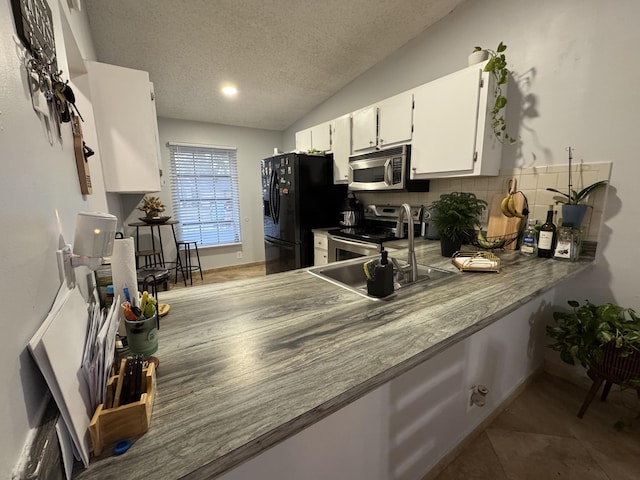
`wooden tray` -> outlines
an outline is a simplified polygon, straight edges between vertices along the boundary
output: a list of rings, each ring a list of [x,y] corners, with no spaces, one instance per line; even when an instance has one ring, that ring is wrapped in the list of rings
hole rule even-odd
[[[124,366],[127,358],[121,360],[120,374],[110,377],[107,387],[107,396],[105,404],[100,404],[96,410],[90,423],[89,428],[94,456],[100,455],[105,445],[112,444],[121,440],[128,439],[142,435],[148,430],[150,422],[155,395],[156,383],[155,365],[150,362],[147,368],[143,369],[142,393],[139,401],[134,402],[113,408],[106,408],[105,405],[111,405],[119,392],[116,392],[119,376],[124,374]]]

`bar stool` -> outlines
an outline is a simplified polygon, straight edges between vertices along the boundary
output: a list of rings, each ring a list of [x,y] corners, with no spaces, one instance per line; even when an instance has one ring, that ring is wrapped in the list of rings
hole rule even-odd
[[[188,276],[191,285],[193,284],[192,279],[192,275],[195,270],[200,272],[201,281],[203,277],[197,244],[195,241],[178,241],[177,246],[178,251],[177,254],[179,260],[181,250],[184,254],[184,262],[180,261],[181,267],[180,269],[186,284],[186,279],[185,275]],[[197,259],[197,265],[192,264],[191,253],[192,247],[195,251]],[[176,265],[176,284],[177,282],[178,268]]]

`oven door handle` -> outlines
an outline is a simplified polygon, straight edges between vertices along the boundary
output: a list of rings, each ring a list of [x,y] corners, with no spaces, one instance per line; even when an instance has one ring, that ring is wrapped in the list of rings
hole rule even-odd
[[[350,240],[348,240],[343,237],[339,237],[331,235],[330,234],[330,238],[334,241],[343,245],[349,245],[357,247],[366,247],[377,248],[377,246],[378,245],[367,242],[362,242]]]

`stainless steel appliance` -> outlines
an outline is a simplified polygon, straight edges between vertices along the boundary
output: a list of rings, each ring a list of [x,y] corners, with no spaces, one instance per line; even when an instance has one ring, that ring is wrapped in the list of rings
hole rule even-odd
[[[339,212],[347,192],[346,185],[333,185],[333,157],[289,153],[267,158],[261,161],[266,274],[270,274],[313,265],[313,238],[312,229],[337,225],[340,219]]]
[[[396,240],[396,225],[401,206],[383,206],[369,205],[364,208],[364,216],[362,224],[357,227],[347,227],[328,231],[328,261],[332,262],[377,254],[384,243]],[[412,231],[414,236],[420,236],[420,229],[421,207],[411,207],[413,230],[406,228],[406,232]]]
[[[350,157],[348,172],[348,186],[350,191],[379,191],[383,190],[394,191],[400,190],[407,191],[428,191],[429,180],[410,180],[410,145],[400,146]]]
[[[361,224],[363,215],[363,207],[362,203],[358,201],[353,192],[349,192],[346,199],[345,199],[341,208],[340,214],[342,218],[339,223],[342,227],[356,227]]]

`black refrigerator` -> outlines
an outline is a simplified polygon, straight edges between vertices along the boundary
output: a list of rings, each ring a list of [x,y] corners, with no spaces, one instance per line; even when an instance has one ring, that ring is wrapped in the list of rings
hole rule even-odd
[[[287,153],[261,160],[266,273],[271,274],[306,267],[313,265],[313,228],[333,227],[338,225],[341,205],[347,193],[347,185],[333,185],[333,161],[332,156]]]

